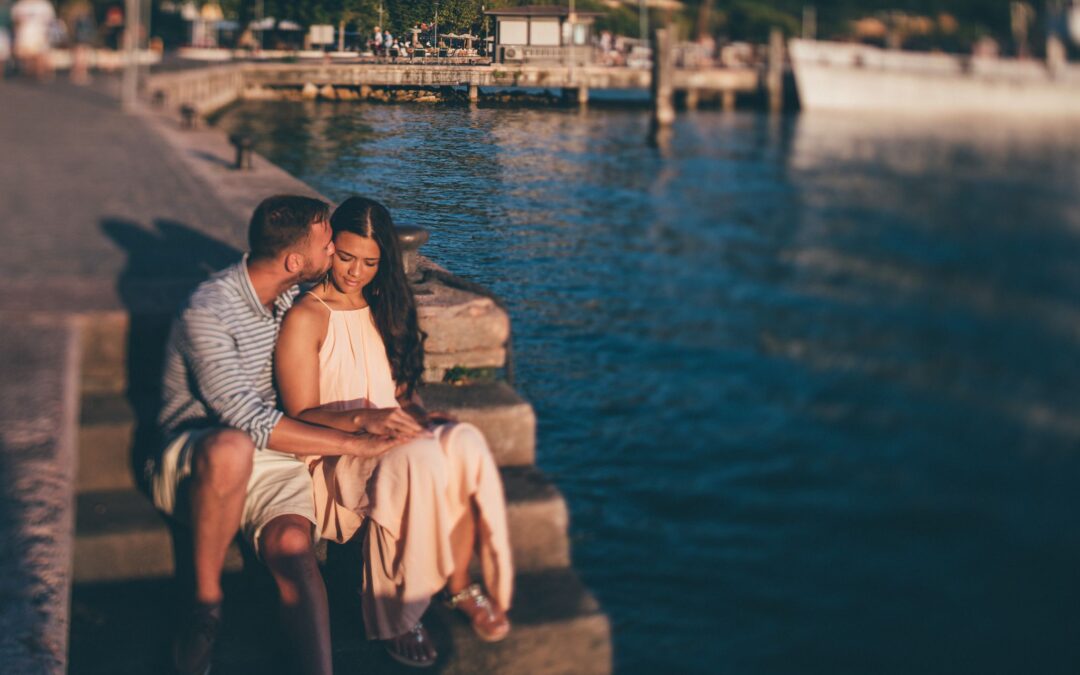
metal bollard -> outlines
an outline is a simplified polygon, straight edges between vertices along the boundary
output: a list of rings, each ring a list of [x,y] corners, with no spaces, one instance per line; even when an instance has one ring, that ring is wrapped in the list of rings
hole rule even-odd
[[[396,227],[405,273],[409,281],[414,283],[420,280],[421,276],[417,268],[419,248],[429,240],[429,232],[422,227],[405,225]]]
[[[182,119],[182,127],[185,129],[194,129],[196,121],[196,109],[190,104],[184,104],[180,106],[180,112]]]
[[[253,169],[252,158],[254,141],[251,137],[243,134],[233,134],[229,136],[229,140],[236,150],[234,169],[241,170],[249,170]]]

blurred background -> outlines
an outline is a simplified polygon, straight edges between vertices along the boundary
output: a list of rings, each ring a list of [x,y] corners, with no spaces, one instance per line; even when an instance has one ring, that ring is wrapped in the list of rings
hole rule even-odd
[[[513,321],[515,385],[537,410],[539,467],[551,475],[568,502],[574,566],[611,620],[615,673],[1074,673],[1080,671],[1080,130],[1080,3],[988,0],[582,0],[558,3],[560,27],[553,46],[507,42],[519,3],[507,1],[237,0],[218,2],[0,2],[0,210],[10,247],[2,256],[9,289],[61,305],[130,273],[140,250],[129,237],[157,236],[153,271],[204,271],[230,261],[243,246],[243,222],[231,216],[226,178],[207,189],[139,119],[149,111],[178,116],[175,100],[156,100],[160,79],[229,65],[547,68],[570,75],[562,85],[481,85],[477,100],[434,86],[430,103],[408,100],[395,88],[306,93],[303,81],[262,81],[225,107],[199,108],[211,130],[250,138],[257,152],[334,202],[359,193],[384,201],[398,224],[421,225],[431,233],[423,254],[501,297]],[[201,232],[197,255],[169,243],[169,222]],[[651,74],[653,86],[626,86],[638,72]],[[585,90],[573,72],[594,74]]]

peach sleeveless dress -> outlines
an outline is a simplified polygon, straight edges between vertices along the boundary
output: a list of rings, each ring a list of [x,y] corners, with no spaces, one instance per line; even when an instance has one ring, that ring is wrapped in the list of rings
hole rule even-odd
[[[389,639],[411,630],[427,609],[432,595],[442,589],[455,568],[449,537],[456,523],[470,515],[473,502],[478,512],[477,534],[484,584],[494,600],[505,610],[511,607],[513,573],[503,491],[499,472],[482,433],[471,424],[458,423],[436,426],[433,438],[417,438],[375,459],[330,456],[306,458],[312,476],[316,515],[320,536],[340,543],[350,540],[370,518],[362,543],[365,564],[362,607],[368,639]],[[319,354],[320,403],[335,410],[396,407],[395,386],[385,348],[369,309],[335,310],[328,307],[330,314],[326,336]]]

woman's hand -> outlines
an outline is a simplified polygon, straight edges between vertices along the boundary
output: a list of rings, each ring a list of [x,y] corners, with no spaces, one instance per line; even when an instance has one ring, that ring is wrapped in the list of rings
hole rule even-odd
[[[413,417],[400,408],[395,407],[391,408],[371,409],[356,412],[353,418],[358,430],[377,436],[414,436],[424,431],[424,427]]]

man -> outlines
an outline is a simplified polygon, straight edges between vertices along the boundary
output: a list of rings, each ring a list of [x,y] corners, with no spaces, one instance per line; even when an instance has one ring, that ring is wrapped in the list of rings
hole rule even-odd
[[[379,456],[420,431],[419,424],[395,437],[351,434],[290,419],[277,410],[272,377],[272,355],[282,318],[299,292],[298,283],[319,280],[329,269],[334,251],[326,203],[300,196],[274,196],[263,201],[255,210],[249,228],[250,254],[197,287],[175,323],[167,345],[160,424],[166,443],[149,471],[150,490],[157,508],[192,527],[196,597],[192,612],[174,641],[173,658],[177,672],[204,674],[209,669],[215,635],[221,621],[221,575],[228,546],[238,530],[269,568],[278,586],[286,632],[296,641],[298,667],[309,673],[331,673],[331,656],[326,591],[314,556],[312,536],[315,519],[311,481],[303,455]]]

